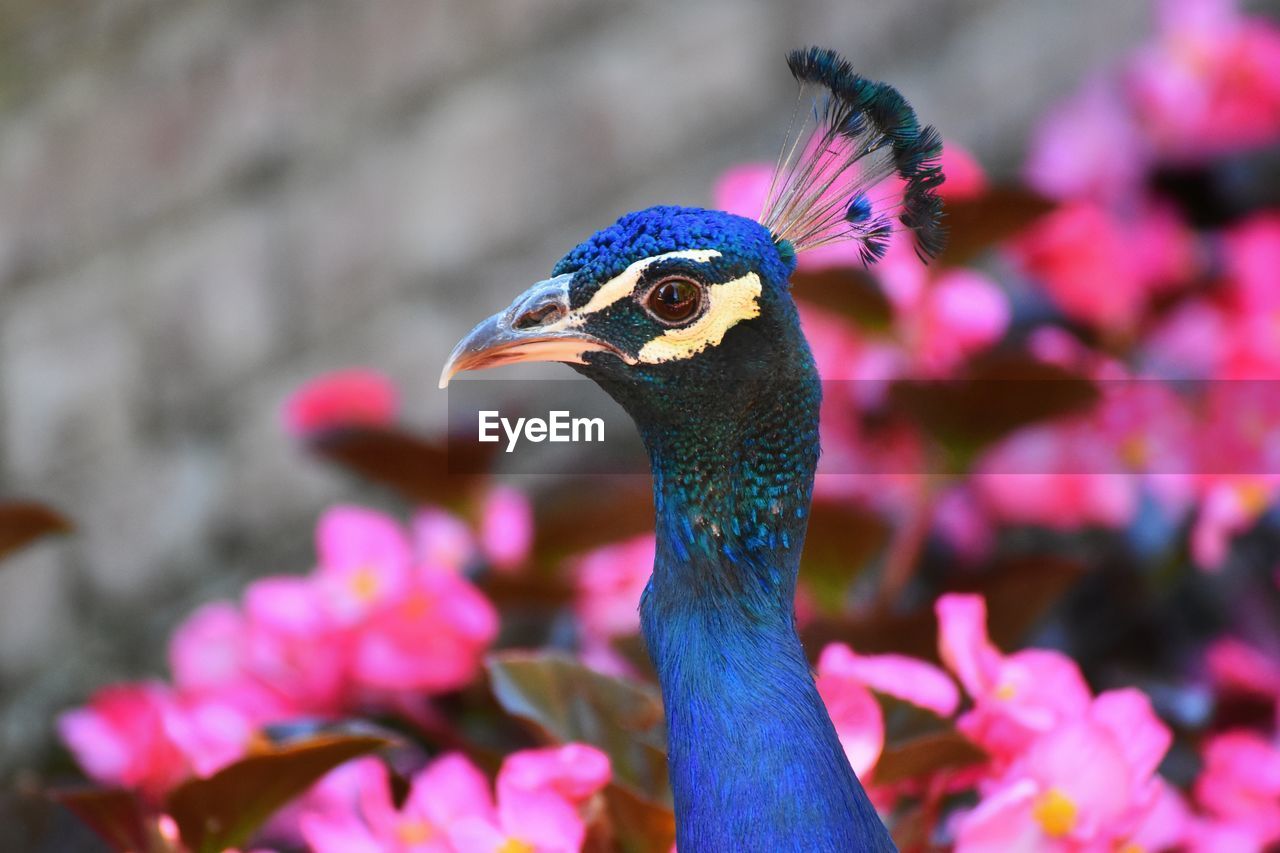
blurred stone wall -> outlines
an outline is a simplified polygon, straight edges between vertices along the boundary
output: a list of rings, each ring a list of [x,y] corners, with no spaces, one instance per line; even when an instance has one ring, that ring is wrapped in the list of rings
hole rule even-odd
[[[720,0],[652,3],[578,0],[5,0],[0,18],[0,496],[45,499],[76,519],[77,535],[35,547],[0,567],[0,775],[37,760],[49,743],[51,714],[110,679],[162,673],[166,632],[197,602],[235,593],[252,575],[307,568],[311,520],[326,502],[366,495],[355,482],[300,455],[278,429],[278,403],[300,380],[323,370],[358,364],[385,369],[403,385],[410,421],[429,426],[442,420],[444,397],[433,389],[438,368],[458,334],[549,268],[577,240],[626,211],[657,202],[706,203],[716,174],[737,160],[773,158],[795,92],[781,59],[788,48],[816,41],[843,50],[864,73],[896,82],[927,118],[1001,174],[1014,171],[1036,112],[1138,40],[1148,27],[1145,3],[1108,0]]]

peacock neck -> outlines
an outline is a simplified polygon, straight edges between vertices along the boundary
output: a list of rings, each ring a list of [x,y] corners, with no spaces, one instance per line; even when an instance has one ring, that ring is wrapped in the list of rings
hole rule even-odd
[[[744,404],[723,416],[686,406],[687,420],[641,429],[651,457],[657,515],[657,554],[654,572],[641,604],[642,629],[661,683],[667,715],[670,769],[680,849],[694,851],[822,851],[893,850],[892,842],[848,764],[816,687],[795,627],[793,601],[818,452],[818,385],[802,380],[740,396]]]

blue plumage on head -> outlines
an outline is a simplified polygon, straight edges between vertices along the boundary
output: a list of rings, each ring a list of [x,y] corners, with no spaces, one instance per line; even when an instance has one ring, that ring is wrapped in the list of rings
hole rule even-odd
[[[894,87],[856,75],[848,62],[833,51],[812,47],[788,54],[788,66],[801,85],[800,104],[811,99],[811,108],[797,114],[809,118],[798,129],[794,117],[769,190],[761,220],[778,242],[787,241],[795,253],[842,240],[857,240],[864,261],[871,263],[883,256],[895,226],[912,233],[918,254],[925,259],[938,254],[944,243],[941,202],[935,191],[944,179],[938,163],[942,141],[934,128],[921,125],[907,100]],[[901,186],[888,187],[885,180],[897,176]]]

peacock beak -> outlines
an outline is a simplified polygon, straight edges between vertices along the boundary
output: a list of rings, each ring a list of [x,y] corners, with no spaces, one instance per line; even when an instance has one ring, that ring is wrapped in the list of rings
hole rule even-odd
[[[457,344],[442,369],[438,387],[445,388],[454,375],[465,370],[484,369],[506,364],[536,361],[582,363],[585,352],[604,351],[622,355],[615,347],[578,329],[581,320],[572,315],[569,300],[569,286],[572,276],[567,274],[537,283],[522,294],[506,309],[481,322]]]

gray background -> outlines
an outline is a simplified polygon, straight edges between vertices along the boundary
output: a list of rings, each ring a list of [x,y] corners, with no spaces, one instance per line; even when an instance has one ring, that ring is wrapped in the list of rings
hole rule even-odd
[[[0,496],[46,499],[79,522],[79,534],[26,551],[0,569],[0,778],[35,760],[49,743],[51,714],[111,679],[162,673],[166,633],[197,602],[235,593],[252,575],[308,568],[311,520],[326,502],[368,495],[354,481],[299,454],[278,429],[278,404],[301,379],[352,363],[382,368],[402,383],[410,422],[428,429],[445,418],[435,378],[448,348],[467,327],[538,277],[574,242],[624,212],[658,202],[705,204],[717,173],[740,159],[773,159],[794,91],[781,59],[788,48],[814,42],[839,48],[865,73],[893,81],[947,137],[968,145],[996,173],[1016,172],[1034,116],[1092,70],[1119,57],[1148,31],[1149,6],[1134,0],[839,0],[625,3],[615,0],[4,0],[0,14]]]

